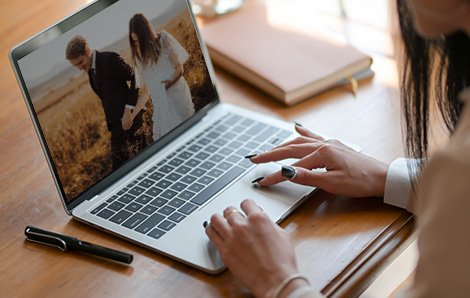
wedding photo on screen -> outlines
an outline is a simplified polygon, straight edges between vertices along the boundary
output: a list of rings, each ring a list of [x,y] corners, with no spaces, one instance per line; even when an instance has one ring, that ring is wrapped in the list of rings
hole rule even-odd
[[[67,199],[71,200],[121,166],[130,159],[179,125],[217,97],[209,75],[186,1],[144,0],[124,0],[117,2],[19,60],[19,66],[55,168]]]

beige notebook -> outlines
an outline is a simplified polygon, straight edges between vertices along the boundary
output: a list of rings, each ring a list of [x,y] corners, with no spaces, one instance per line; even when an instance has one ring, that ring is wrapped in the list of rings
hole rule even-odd
[[[239,11],[229,14],[202,26],[202,35],[207,45],[211,58],[215,64],[225,69],[266,92],[287,105],[291,105],[332,87],[345,82],[345,79],[351,79],[356,75],[365,74],[370,75],[371,58],[363,53],[348,45],[342,45],[309,35],[294,31],[290,28],[284,29],[269,22],[264,3],[242,7]]]

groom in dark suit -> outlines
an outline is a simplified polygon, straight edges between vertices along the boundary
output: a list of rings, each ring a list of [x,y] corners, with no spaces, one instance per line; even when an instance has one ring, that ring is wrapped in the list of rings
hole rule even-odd
[[[100,98],[106,119],[107,127],[111,134],[112,169],[114,170],[118,168],[130,158],[130,148],[134,152],[145,148],[147,144],[144,134],[137,135],[136,132],[142,125],[142,111],[132,120],[131,113],[137,101],[138,95],[138,89],[135,88],[135,77],[131,67],[116,53],[112,52],[99,52],[90,48],[85,38],[81,36],[76,36],[69,41],[66,50],[66,57],[69,62],[79,70],[87,72],[91,87],[98,97]],[[130,127],[127,131],[122,127]]]

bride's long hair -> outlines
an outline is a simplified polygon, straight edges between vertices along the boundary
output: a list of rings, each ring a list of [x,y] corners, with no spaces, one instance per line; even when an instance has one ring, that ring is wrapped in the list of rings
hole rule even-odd
[[[143,65],[151,65],[156,63],[158,59],[160,51],[160,46],[158,42],[152,26],[149,21],[142,13],[138,13],[131,18],[129,22],[129,41],[131,49],[132,59],[135,66],[137,60]],[[132,33],[134,33],[137,35],[140,48],[140,54],[133,41],[132,37]]]

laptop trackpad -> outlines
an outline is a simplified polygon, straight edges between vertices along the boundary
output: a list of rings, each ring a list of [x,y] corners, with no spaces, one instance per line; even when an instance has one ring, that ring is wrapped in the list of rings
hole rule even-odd
[[[224,191],[221,195],[226,203],[228,201],[235,203],[237,207],[242,200],[248,198],[253,199],[269,216],[273,221],[279,221],[293,210],[294,208],[304,196],[315,190],[314,187],[300,185],[287,181],[282,182],[272,186],[266,187],[262,187],[256,183],[250,183],[255,179],[259,177],[264,177],[275,172],[280,171],[282,165],[275,163],[268,163],[266,164],[261,164],[257,166],[243,177],[236,183]]]

